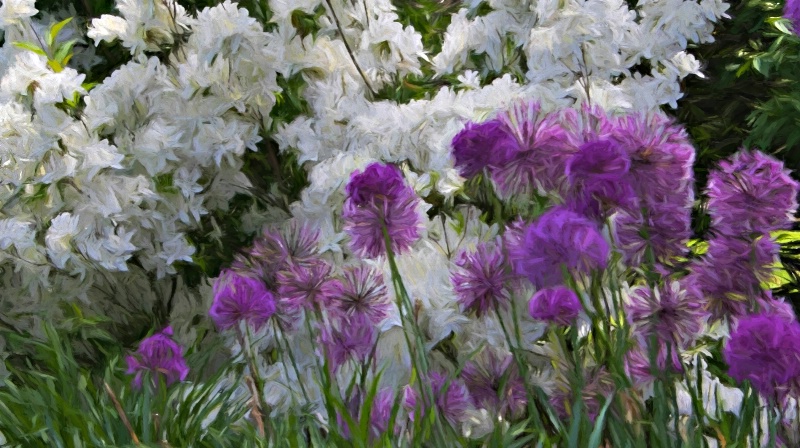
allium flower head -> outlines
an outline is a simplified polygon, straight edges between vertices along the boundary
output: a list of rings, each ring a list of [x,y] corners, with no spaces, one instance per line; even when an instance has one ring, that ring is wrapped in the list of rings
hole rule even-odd
[[[374,324],[361,314],[356,314],[351,316],[340,319],[336,326],[323,329],[320,336],[320,340],[325,349],[332,371],[334,371],[348,360],[352,359],[358,362],[363,362],[368,358],[376,343],[378,335],[378,331]]]
[[[657,347],[655,359],[656,363],[655,369],[653,369],[647,342],[640,342],[640,344],[630,350],[626,355],[624,361],[626,372],[635,385],[644,385],[662,378],[662,374],[678,374],[683,372],[683,367],[680,358],[680,353],[673,347],[668,347],[664,345]]]
[[[430,372],[430,383],[435,399],[436,406],[438,410],[447,420],[454,427],[462,421],[467,411],[470,407],[471,400],[467,388],[460,380],[449,378],[445,375],[438,372]]]
[[[416,210],[419,199],[411,188],[405,183],[401,172],[396,166],[377,163],[373,163],[366,167],[363,172],[355,171],[346,187],[347,198],[343,208],[344,230],[351,237],[350,246],[360,256],[373,258],[386,253],[385,240],[383,230],[384,224],[388,233],[392,251],[398,254],[406,250],[419,238],[421,222]]]
[[[278,288],[275,284],[278,272],[288,268],[290,264],[298,266],[309,266],[314,264],[319,260],[317,247],[319,232],[292,219],[285,227],[280,229],[273,226],[264,227],[262,236],[256,239],[245,255],[237,256],[233,266],[235,270],[256,274],[272,288]]]
[[[528,194],[536,191],[545,192],[560,191],[564,189],[566,161],[578,150],[581,142],[578,136],[570,133],[560,125],[560,115],[556,113],[546,114],[542,113],[540,105],[534,101],[517,104],[510,112],[501,114],[498,118],[515,138],[517,143],[515,149],[505,161],[496,167],[490,167],[491,178],[496,184],[499,195],[504,198],[517,194]]]
[[[589,141],[580,146],[579,151],[569,159],[566,165],[566,174],[570,184],[574,186],[594,180],[621,180],[628,172],[631,165],[630,157],[618,143],[609,139],[602,139]]]
[[[614,390],[614,383],[612,377],[604,367],[592,367],[584,370],[583,387],[581,397],[583,404],[583,408],[592,422],[594,422],[604,401]],[[558,383],[558,385],[551,395],[550,402],[558,413],[560,417],[566,418],[572,415],[573,398],[574,396],[567,378],[563,377]]]
[[[708,301],[708,309],[713,320],[738,316],[748,313],[752,307],[753,301],[762,294],[761,282],[767,280],[778,255],[779,246],[767,234],[753,241],[747,238],[715,237],[710,240],[708,250],[704,257],[692,264],[691,280]]]
[[[172,327],[168,326],[163,330],[141,341],[135,354],[126,357],[128,367],[127,374],[135,374],[133,386],[138,389],[142,387],[143,374],[150,372],[154,384],[158,384],[158,375],[164,375],[167,387],[177,381],[183,381],[188,374],[189,368],[184,358],[182,349],[171,337],[173,333]]]
[[[264,326],[276,311],[277,306],[275,297],[261,280],[243,275],[229,269],[220,275],[214,285],[214,299],[208,314],[220,330],[225,330],[238,326],[240,321],[244,321],[256,330]]]
[[[379,436],[387,431],[391,418],[392,408],[394,404],[396,394],[395,391],[389,388],[381,388],[376,395],[370,415],[370,424],[375,436]]]
[[[642,200],[651,204],[670,203],[686,203],[687,195],[693,195],[692,187],[694,183],[693,168],[695,150],[688,138],[686,131],[665,115],[659,113],[647,115],[641,114],[624,116],[615,120],[610,138],[615,141],[628,153],[631,163],[628,175],[629,182]]]
[[[489,166],[497,167],[505,163],[516,149],[517,141],[500,120],[492,120],[481,123],[468,123],[463,130],[456,135],[452,142],[453,153],[455,160],[455,165],[461,176],[468,178],[480,173],[485,168]]]
[[[709,198],[708,207],[712,220],[712,229],[721,234],[731,236],[742,236],[754,233],[763,233],[791,227],[797,206],[798,183],[792,179],[782,162],[759,151],[741,151],[733,156],[730,160],[721,162],[719,168],[710,173],[707,191]]]
[[[316,303],[323,308],[327,306],[339,289],[337,282],[330,277],[331,267],[328,263],[320,259],[317,263],[308,266],[292,265],[287,269],[279,272],[277,277],[279,300],[292,310],[303,308],[312,309]]]
[[[384,283],[382,274],[364,265],[348,268],[344,271],[344,281],[331,284],[331,292],[330,311],[339,316],[348,317],[355,315],[362,315],[367,317],[372,323],[377,325],[388,315],[392,305]]]
[[[678,348],[685,348],[693,342],[696,337],[701,332],[707,316],[705,309],[705,303],[701,298],[683,288],[679,282],[674,281],[666,285],[652,289],[648,287],[641,287],[634,289],[630,295],[630,302],[627,308],[627,317],[636,334],[640,336],[646,341],[654,334],[661,344],[671,344],[674,352]]]
[[[800,374],[800,326],[797,321],[789,322],[780,315],[760,313],[739,319],[723,352],[724,359],[729,366],[728,374],[737,381],[749,380],[755,389],[765,396],[779,398],[776,394],[780,395],[785,387]]]
[[[683,204],[671,203],[646,205],[644,213],[640,210],[628,210],[620,211],[614,218],[615,242],[622,253],[627,264],[634,266],[638,266],[648,261],[648,248],[657,263],[669,265],[671,260],[688,252],[687,244],[691,236],[691,207]]]
[[[572,273],[587,273],[591,270],[605,268],[609,255],[609,247],[595,223],[577,213],[561,208],[553,208],[544,213],[533,223],[525,227],[524,240],[520,246],[508,248],[516,273],[527,277],[538,289],[563,283],[563,267]]]
[[[475,252],[462,251],[455,262],[457,270],[450,275],[456,293],[457,299],[465,312],[474,311],[479,317],[497,305],[502,308],[506,307],[510,298],[508,283],[513,279],[509,267],[499,246],[491,243],[479,243]]]
[[[555,286],[541,289],[534,293],[529,302],[529,313],[532,318],[560,325],[572,325],[582,309],[581,303],[578,297],[573,290],[564,286]]]
[[[508,418],[513,418],[522,414],[526,408],[527,398],[525,386],[511,355],[501,356],[493,349],[487,348],[473,360],[465,363],[461,375],[476,407],[481,407],[493,412],[504,415]]]

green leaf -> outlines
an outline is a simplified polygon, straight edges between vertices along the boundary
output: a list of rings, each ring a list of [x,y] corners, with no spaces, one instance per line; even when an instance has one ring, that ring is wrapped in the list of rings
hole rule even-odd
[[[20,42],[13,42],[13,45],[19,48],[31,51],[35,53],[43,56],[47,56],[47,53],[41,48],[37,45],[31,42],[24,41]]]
[[[52,47],[55,40],[60,32],[68,23],[72,21],[72,17],[63,20],[51,26],[46,35],[46,42],[49,47]]]
[[[58,47],[54,56],[54,59],[62,65],[65,65],[72,56],[71,51],[74,45],[77,41],[75,38],[64,43]]]

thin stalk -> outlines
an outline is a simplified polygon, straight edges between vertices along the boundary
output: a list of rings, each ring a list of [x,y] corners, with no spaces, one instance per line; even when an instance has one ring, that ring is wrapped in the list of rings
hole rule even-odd
[[[325,0],[325,1],[329,8],[339,33],[347,51],[359,74],[364,82],[366,86],[373,96],[378,95],[372,87],[366,76],[359,65],[349,44],[344,34],[342,27],[338,18],[332,5],[331,0]]]

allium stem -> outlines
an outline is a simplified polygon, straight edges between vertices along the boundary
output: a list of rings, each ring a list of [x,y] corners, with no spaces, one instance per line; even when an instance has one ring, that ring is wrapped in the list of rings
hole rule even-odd
[[[108,383],[104,381],[104,387],[109,396],[112,401],[119,416],[124,426],[126,427],[133,442],[136,446],[140,446],[141,444],[130,422],[127,417],[121,404],[117,398],[115,394]]]
[[[260,377],[256,362],[255,355],[252,350],[249,332],[249,326],[243,333],[240,326],[236,328],[250,369],[250,376],[247,377],[248,385],[252,382],[250,389],[253,396],[254,413],[253,417],[256,422],[261,437],[265,437],[264,424],[264,413],[262,413],[263,406],[262,402],[263,392],[263,381]]]

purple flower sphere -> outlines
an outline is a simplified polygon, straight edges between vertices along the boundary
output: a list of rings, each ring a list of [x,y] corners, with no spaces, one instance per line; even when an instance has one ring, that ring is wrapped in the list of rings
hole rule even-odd
[[[467,178],[475,176],[489,166],[500,166],[508,160],[515,149],[517,144],[516,140],[500,120],[492,120],[478,124],[469,122],[463,130],[456,135],[452,142],[453,153],[455,160],[455,165],[461,175]]]
[[[243,275],[230,269],[223,272],[214,284],[214,299],[208,314],[220,330],[226,330],[238,326],[240,321],[244,321],[257,331],[266,324],[276,311],[277,307],[275,297],[261,280]]]
[[[707,191],[709,198],[708,207],[712,220],[712,229],[721,234],[735,237],[789,228],[793,221],[793,216],[797,209],[798,183],[791,178],[783,163],[758,151],[741,151],[733,156],[730,160],[721,162],[719,168],[710,173]]]
[[[578,297],[573,290],[564,286],[556,286],[541,289],[534,294],[529,302],[529,313],[532,318],[561,325],[572,325],[582,309],[581,303]]]
[[[164,375],[167,387],[177,381],[185,380],[189,370],[188,366],[183,356],[182,348],[171,338],[173,332],[172,327],[168,326],[162,331],[142,340],[135,354],[127,356],[128,374],[135,374],[133,381],[134,388],[141,389],[144,373],[150,373],[153,383],[158,385],[158,375]]]
[[[593,140],[583,144],[575,155],[566,164],[566,175],[570,182],[574,186],[593,180],[608,180],[615,181],[623,178],[629,171],[631,164],[630,157],[617,142],[607,139]]]
[[[508,285],[512,278],[509,267],[499,246],[488,243],[479,243],[476,252],[463,251],[454,263],[459,269],[450,275],[457,298],[465,312],[474,311],[479,317],[496,306],[503,308],[507,306],[510,296]]]
[[[661,344],[670,346],[674,352],[691,344],[700,333],[707,318],[706,303],[691,291],[683,288],[679,282],[671,282],[670,284],[652,289],[648,287],[640,287],[635,289],[630,296],[631,301],[627,308],[627,317],[634,330],[634,334],[641,336],[643,340],[647,341],[651,335],[655,335]]]
[[[392,305],[381,273],[364,265],[348,268],[344,271],[344,281],[336,282],[331,285],[329,306],[328,311],[334,315],[343,318],[349,318],[355,315],[362,315],[375,325],[379,324],[390,312]]]
[[[374,347],[378,336],[378,329],[365,316],[357,314],[338,321],[337,326],[325,328],[321,333],[320,340],[325,349],[331,370],[334,371],[348,360],[352,359],[358,362],[363,362],[368,358]]]
[[[749,380],[753,387],[766,397],[783,398],[778,396],[787,385],[800,374],[800,326],[796,321],[790,322],[780,315],[763,313],[744,317],[739,320],[723,352],[724,359],[729,366],[728,374],[737,381]]]
[[[461,376],[476,406],[485,408],[491,412],[498,413],[508,418],[515,418],[524,413],[527,403],[527,396],[525,386],[516,364],[511,355],[500,356],[495,350],[488,348],[473,360],[466,362],[461,372]]]
[[[543,214],[524,230],[524,240],[520,246],[510,248],[510,254],[516,273],[526,276],[538,289],[563,283],[563,268],[572,273],[587,273],[593,269],[601,269],[605,267],[610,253],[609,245],[601,234],[596,224],[585,217],[563,208],[553,208]]]
[[[392,251],[397,254],[406,250],[419,239],[421,222],[416,210],[419,199],[411,188],[405,183],[400,170],[396,166],[379,163],[372,163],[361,172],[357,171],[353,173],[346,187],[347,198],[343,208],[344,229],[351,239],[350,246],[359,256],[372,258],[385,254],[387,250],[383,231],[384,225],[388,233]]]

